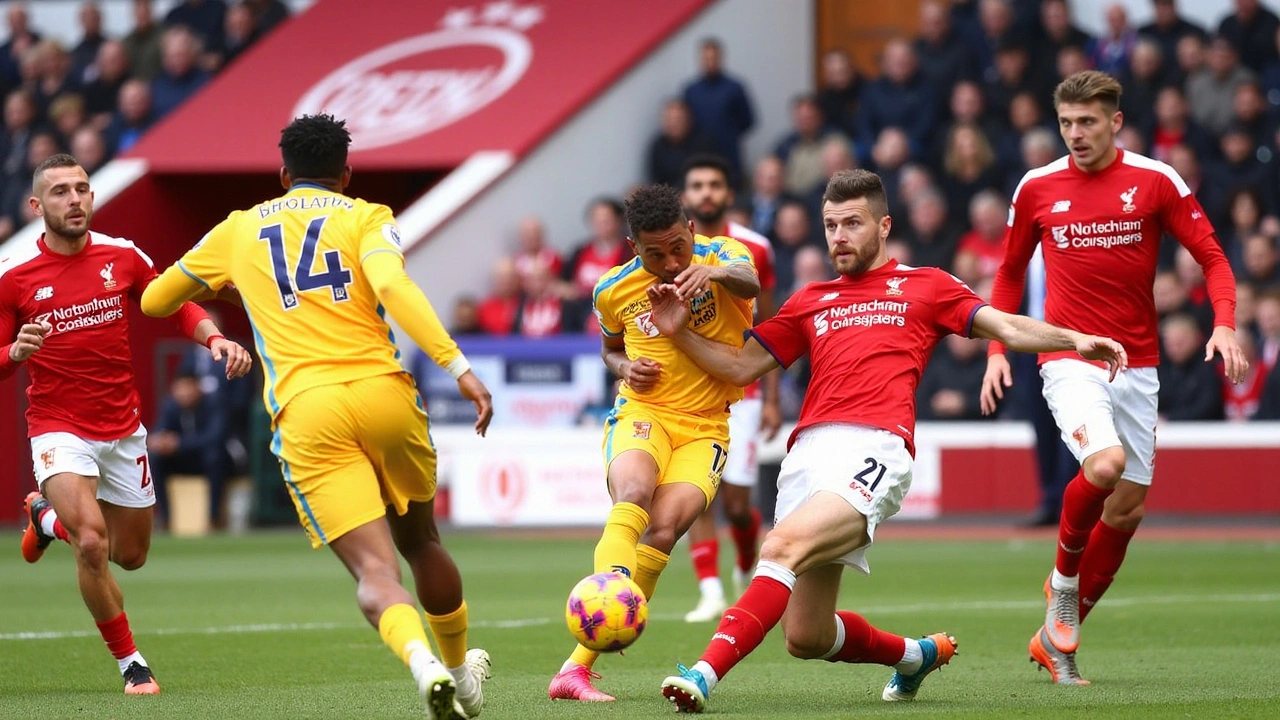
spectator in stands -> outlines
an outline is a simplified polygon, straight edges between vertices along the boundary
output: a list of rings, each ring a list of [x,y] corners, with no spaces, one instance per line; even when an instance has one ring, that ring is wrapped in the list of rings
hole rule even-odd
[[[224,23],[223,41],[218,54],[217,67],[223,67],[229,64],[249,47],[257,38],[254,14],[248,5],[242,2],[230,6],[227,10]]]
[[[162,66],[161,40],[164,30],[155,23],[151,0],[133,0],[134,18],[134,29],[121,41],[129,57],[132,70],[132,77],[149,82],[159,74]]]
[[[1236,288],[1236,294],[1237,300],[1235,312],[1235,323],[1238,335],[1249,334],[1253,336],[1256,332],[1256,307],[1257,291],[1254,286],[1246,281],[1237,281]]]
[[[20,173],[25,159],[31,133],[41,125],[37,117],[37,108],[31,93],[23,88],[9,92],[5,99],[4,116],[5,131],[1,139],[5,142],[2,166],[0,170],[6,178]]]
[[[800,248],[793,258],[793,285],[788,294],[792,294],[811,282],[822,282],[830,280],[832,275],[827,254],[815,246],[807,245]]]
[[[1223,418],[1223,400],[1219,375],[1214,365],[1203,361],[1203,334],[1195,319],[1187,315],[1176,314],[1166,318],[1160,325],[1161,343],[1163,350],[1157,370],[1159,379],[1158,406],[1159,417],[1165,421],[1198,420],[1219,420]]]
[[[1264,210],[1262,197],[1255,188],[1241,187],[1232,192],[1227,202],[1229,225],[1219,229],[1219,236],[1224,251],[1237,277],[1244,273],[1244,245],[1248,238],[1261,232],[1260,228]]]
[[[824,53],[820,70],[819,86],[817,100],[828,125],[850,138],[856,133],[854,123],[859,95],[861,91],[861,80],[856,71],[848,54],[844,49],[830,49]]]
[[[1256,309],[1255,313],[1259,364],[1266,368],[1268,372],[1274,371],[1280,360],[1280,289],[1272,288],[1260,294],[1255,303]]]
[[[202,394],[197,375],[189,370],[177,373],[171,385],[170,397],[165,400],[157,424],[146,440],[152,476],[155,483],[160,516],[165,517],[169,515],[167,483],[171,476],[181,474],[205,477],[209,482],[211,523],[217,528],[223,492],[230,465],[224,443],[226,414],[217,406],[218,396]]]
[[[1139,35],[1151,38],[1160,44],[1162,57],[1171,70],[1176,64],[1178,42],[1184,35],[1193,35],[1203,40],[1207,38],[1204,29],[1180,16],[1177,11],[1175,0],[1153,0],[1154,19],[1152,23],[1139,28]],[[1180,83],[1183,78],[1179,77],[1170,79]]]
[[[1259,0],[1235,0],[1236,12],[1222,19],[1217,32],[1235,47],[1239,49],[1241,59],[1245,65],[1259,72],[1269,63],[1277,59],[1277,50],[1275,40],[1277,32],[1280,28],[1280,18],[1262,6]]]
[[[1008,203],[996,190],[984,190],[973,197],[968,204],[971,230],[961,238],[954,263],[954,275],[974,287],[984,278],[994,277],[1003,257],[1002,247]]]
[[[785,192],[783,185],[784,169],[782,162],[777,157],[767,156],[759,161],[755,168],[749,204],[746,208],[751,218],[748,226],[755,231],[770,237],[774,235],[775,219],[776,213],[783,203],[800,200]]]
[[[972,49],[952,26],[946,1],[938,0],[925,0],[920,7],[919,33],[914,41],[913,48],[919,61],[921,71],[939,98],[951,97],[955,86],[962,80],[974,78],[977,72]],[[943,121],[945,108],[939,102],[937,122]]]
[[[212,400],[211,409],[222,414],[222,437],[217,439],[227,451],[227,457],[230,461],[229,474],[239,475],[248,472],[248,447],[252,441],[249,435],[249,419],[256,400],[254,379],[251,375],[228,380],[225,373],[225,366],[220,366],[213,361],[210,353],[200,347],[191,347],[183,355],[177,371],[179,375],[192,375],[197,379],[202,395]],[[215,306],[206,309],[210,317],[220,328],[226,327],[221,314]]]
[[[1037,82],[1042,87],[1051,87],[1057,83],[1060,78],[1055,74],[1058,55],[1066,47],[1084,48],[1092,42],[1092,38],[1072,23],[1069,9],[1066,0],[1044,0],[1040,5],[1040,20],[1043,36],[1037,44],[1033,55],[1035,71],[1038,75]]]
[[[1265,202],[1269,199],[1273,204],[1274,166],[1259,159],[1257,149],[1248,130],[1244,126],[1233,123],[1226,128],[1219,141],[1221,160],[1212,164],[1206,171],[1207,178],[1220,191],[1228,194],[1239,188],[1248,187],[1256,189]],[[1275,206],[1269,206],[1265,209],[1269,212],[1276,210]]]
[[[1137,32],[1129,24],[1127,14],[1123,5],[1116,3],[1107,7],[1105,12],[1106,29],[1103,35],[1093,40],[1086,48],[1095,69],[1116,75],[1129,65],[1129,59],[1137,39]]]
[[[986,362],[986,341],[949,334],[936,348],[918,386],[916,396],[917,413],[920,420],[985,420],[981,412],[979,399]]]
[[[1256,81],[1248,81],[1237,86],[1232,99],[1234,115],[1233,123],[1239,126],[1248,133],[1254,145],[1269,153],[1276,131],[1276,122],[1266,114],[1267,106],[1260,87]]]
[[[892,216],[899,216],[903,209],[900,200],[898,187],[901,171],[910,158],[910,142],[905,132],[895,127],[889,127],[882,130],[880,135],[872,149],[871,158],[875,171],[881,178],[885,188],[889,211]],[[842,170],[853,169],[853,158],[842,142],[838,147],[833,146],[832,152],[837,153],[845,151],[843,155],[834,159],[847,162],[848,167],[839,167],[830,162],[824,164],[824,169],[828,178]],[[820,217],[822,204],[819,196],[816,203],[810,201],[810,209],[816,209],[815,217]]]
[[[1057,82],[1083,70],[1090,69],[1089,60],[1083,48],[1072,45],[1068,45],[1059,50],[1055,66],[1058,74]]]
[[[1146,139],[1142,132],[1134,127],[1125,125],[1116,135],[1116,146],[1126,151],[1142,155],[1148,155],[1146,144]]]
[[[121,87],[128,78],[130,67],[128,54],[120,41],[106,40],[99,48],[96,62],[92,69],[94,77],[84,87],[83,92],[86,112],[97,127],[101,129],[108,125],[116,109]]]
[[[1179,244],[1175,244],[1177,248],[1174,257],[1174,270],[1186,292],[1187,302],[1184,308],[1185,312],[1196,320],[1206,338],[1212,335],[1215,317],[1206,284],[1203,269],[1187,249]]]
[[[472,295],[463,295],[456,299],[452,310],[449,328],[449,333],[453,336],[482,334],[484,331],[480,324],[480,302]]]
[[[1043,104],[1030,92],[1020,92],[1012,98],[1009,111],[1009,132],[993,135],[984,129],[984,134],[993,141],[1004,136],[1004,142],[996,148],[997,162],[1007,170],[1021,165],[1023,140],[1028,133],[1037,130],[1045,130],[1053,125],[1045,120]]]
[[[937,267],[947,270],[952,269],[960,233],[948,219],[946,200],[938,190],[930,189],[920,194],[910,205],[907,215],[908,225],[905,236],[917,265]]]
[[[988,139],[1000,137],[1005,133],[1005,123],[993,113],[987,111],[986,101],[980,85],[976,82],[968,80],[962,80],[953,87],[949,99],[950,123],[941,132],[935,133],[929,155],[927,159],[935,169],[942,170],[948,141],[954,128],[960,125],[974,125],[980,128]]]
[[[805,196],[817,186],[824,185],[829,176],[824,175],[821,159],[821,147],[829,138],[841,139],[839,132],[828,127],[816,95],[806,94],[798,97],[792,101],[792,131],[782,138],[775,147],[774,153],[784,164],[784,187],[786,191],[798,196]]]
[[[480,304],[478,310],[478,325],[483,332],[490,335],[509,335],[515,332],[522,302],[522,284],[514,260],[508,257],[502,257],[495,263],[492,271],[491,292]]]
[[[1259,402],[1259,407],[1252,419],[1261,421],[1272,420],[1280,420],[1280,372],[1269,372],[1265,381]]]
[[[918,163],[911,163],[901,168],[898,185],[898,200],[900,204],[909,207],[919,196],[927,191],[937,189],[929,169]]]
[[[1125,126],[1144,130],[1150,128],[1155,122],[1154,108],[1159,92],[1167,84],[1163,70],[1163,60],[1159,43],[1150,38],[1140,38],[1134,46],[1128,64],[1119,74],[1118,78],[1121,82],[1124,90],[1120,107],[1125,116]]]
[[[108,159],[108,151],[105,139],[99,130],[89,125],[81,127],[72,134],[69,145],[70,151],[87,173],[91,175],[103,166]]]
[[[199,39],[191,31],[179,26],[165,30],[162,43],[162,70],[151,83],[152,95],[152,109],[156,120],[161,119],[199,91],[211,79],[209,73],[197,65],[201,49]]]
[[[225,19],[227,7],[223,0],[182,0],[168,12],[165,18],[165,25],[170,28],[177,27],[185,27],[199,39],[199,45],[203,50],[212,52],[223,47]]]
[[[824,141],[820,150],[821,171],[824,178],[829,178],[842,171],[855,169],[856,165],[852,148],[844,137],[833,134]],[[825,247],[825,236],[822,228],[821,217],[822,198],[825,191],[825,182],[821,182],[800,198],[809,210],[811,220],[810,224],[811,240]],[[904,150],[900,149],[887,151],[884,157],[886,177],[897,178],[897,169],[893,165],[893,154]],[[896,188],[894,193],[886,193],[891,208],[896,206]]]
[[[86,116],[83,96],[75,93],[67,93],[55,97],[50,103],[47,116],[51,123],[54,130],[58,133],[60,142],[64,146],[69,146],[72,135],[82,126],[86,124]]]
[[[589,300],[599,278],[610,269],[634,256],[627,239],[622,204],[616,199],[609,197],[601,197],[592,201],[587,210],[586,218],[592,235],[576,247],[563,269],[563,278],[570,286],[569,295],[574,298]]]
[[[33,87],[38,107],[47,109],[52,100],[61,95],[79,91],[79,82],[72,72],[71,58],[61,44],[53,40],[43,40],[30,52],[36,54],[39,58],[36,62],[39,74],[38,80]]]
[[[647,174],[651,183],[660,183],[679,188],[683,179],[683,168],[688,159],[696,154],[717,152],[715,141],[703,133],[694,131],[692,115],[683,100],[673,98],[664,103],[661,118],[660,130],[650,143],[647,158]]]
[[[979,0],[978,9],[979,32],[973,44],[975,55],[977,76],[987,81],[994,77],[994,63],[996,50],[1003,44],[1017,37],[1018,33],[1014,25],[1015,16],[1008,0]]]
[[[1185,98],[1180,88],[1173,86],[1166,86],[1158,92],[1154,107],[1153,124],[1148,131],[1148,140],[1153,158],[1170,163],[1171,151],[1176,145],[1185,145],[1197,154],[1203,156],[1214,150],[1214,140],[1198,125],[1191,120]]]
[[[1244,249],[1244,265],[1245,271],[1243,279],[1251,283],[1261,292],[1280,289],[1280,268],[1277,261],[1276,238],[1262,234],[1255,234],[1247,239]]]
[[[53,155],[62,151],[56,133],[47,129],[40,129],[31,133],[30,138],[26,146],[26,155],[20,170],[16,175],[5,176],[0,203],[3,213],[12,222],[14,230],[26,224],[22,209],[30,204],[26,201],[31,195],[31,177],[36,166]]]
[[[255,39],[260,38],[269,32],[277,25],[287,19],[291,14],[287,5],[281,0],[244,0],[241,4],[250,8],[253,13],[255,25]]]
[[[1243,83],[1255,80],[1255,73],[1239,63],[1236,49],[1224,38],[1220,36],[1212,40],[1205,65],[1200,70],[1190,73],[1186,82],[1186,92],[1192,118],[1211,133],[1222,134],[1233,121],[1233,99],[1236,88]]]
[[[585,324],[580,322],[572,322],[563,300],[555,285],[556,277],[547,266],[537,264],[527,273],[522,276],[523,298],[516,327],[519,334],[525,337],[544,337],[558,334],[566,330],[577,332],[585,331]]]
[[[741,145],[743,136],[755,126],[755,113],[745,85],[723,72],[723,49],[718,39],[708,37],[700,44],[700,63],[702,75],[685,88],[683,97],[693,115],[695,128],[714,139],[721,155],[728,161],[735,175],[735,184],[739,184],[742,176]]]
[[[1164,270],[1156,272],[1153,282],[1153,300],[1158,319],[1162,320],[1171,315],[1181,313],[1186,314],[1188,307],[1188,293],[1178,276],[1173,270]]]
[[[104,133],[109,147],[109,154],[113,157],[129,150],[155,121],[156,117],[152,110],[152,98],[150,85],[141,79],[132,79],[125,82],[120,89],[118,109]]]
[[[1253,336],[1247,333],[1238,334],[1240,350],[1248,364],[1248,369],[1244,378],[1239,384],[1231,382],[1226,376],[1221,366],[1219,367],[1225,419],[1231,421],[1244,421],[1252,419],[1258,412],[1269,372],[1267,368],[1259,362],[1256,342]]]
[[[795,275],[796,257],[804,247],[818,247],[812,240],[809,213],[805,205],[796,201],[786,202],[778,211],[775,233],[771,238],[774,242],[776,282],[775,299],[775,307],[780,307],[790,295],[795,286]]]
[[[1224,190],[1215,187],[1210,183],[1203,182],[1203,174],[1196,154],[1188,145],[1180,144],[1169,147],[1167,162],[1183,179],[1204,208],[1215,225],[1223,225],[1226,209],[1226,195]]]
[[[93,66],[98,56],[99,51],[106,39],[102,32],[102,15],[100,7],[96,2],[89,0],[81,5],[78,16],[82,32],[80,41],[71,52],[71,63],[74,76],[80,84],[88,83],[97,75]]]
[[[1005,119],[1009,117],[1012,98],[1020,93],[1029,93],[1036,97],[1052,97],[1051,89],[1038,86],[1035,75],[1030,71],[1030,55],[1028,50],[1021,42],[1010,40],[997,47],[994,64],[994,76],[988,79],[983,88],[987,108],[997,118]]]
[[[1022,135],[1017,161],[1009,165],[1006,173],[1005,192],[1011,197],[1018,184],[1027,171],[1045,166],[1055,160],[1063,154],[1063,147],[1060,135],[1045,128],[1041,127],[1031,129]]]
[[[995,154],[988,139],[978,127],[970,125],[952,127],[944,160],[943,186],[950,208],[969,207],[971,199],[984,190],[1000,188],[1004,183],[1004,176],[996,161]]]
[[[517,249],[514,259],[517,271],[523,282],[538,267],[546,267],[554,277],[559,277],[563,270],[563,261],[559,254],[545,243],[545,228],[540,218],[530,215],[521,220],[517,228]]]
[[[928,147],[928,140],[936,120],[935,96],[927,78],[918,71],[915,55],[909,43],[902,39],[888,41],[883,51],[881,61],[882,76],[866,85],[859,103],[857,145],[857,156],[864,165],[869,159],[871,147],[883,129],[892,126],[902,128],[911,140],[913,157],[923,157]]]
[[[15,2],[9,4],[6,17],[9,30],[8,39],[0,48],[0,87],[10,88],[18,86],[21,82],[20,65],[22,56],[40,41],[41,36],[30,27],[29,16],[25,3]]]

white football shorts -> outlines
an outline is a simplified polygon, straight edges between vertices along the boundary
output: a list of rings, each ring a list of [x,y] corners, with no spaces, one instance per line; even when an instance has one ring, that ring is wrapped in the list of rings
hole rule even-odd
[[[155,489],[150,470],[146,444],[147,430],[141,425],[133,434],[115,441],[86,440],[68,432],[53,432],[31,437],[32,460],[35,477],[42,488],[47,479],[61,473],[67,473],[98,478],[96,499],[121,507],[136,508],[152,507],[155,503]]]
[[[1044,382],[1043,393],[1064,441],[1079,462],[1105,448],[1123,446],[1126,460],[1122,478],[1141,485],[1150,486],[1153,476],[1159,383],[1156,367],[1130,368],[1118,374],[1113,382],[1108,383],[1108,371],[1086,362],[1072,359],[1061,359],[1042,364],[1040,372]]]
[[[732,405],[728,422],[729,427],[730,451],[722,477],[724,482],[736,486],[753,488],[757,485],[759,474],[758,452],[760,435],[760,426],[763,402],[758,397],[741,400]]]

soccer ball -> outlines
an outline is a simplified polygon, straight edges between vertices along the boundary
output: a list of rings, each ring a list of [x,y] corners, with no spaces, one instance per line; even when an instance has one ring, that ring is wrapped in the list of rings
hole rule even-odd
[[[641,589],[629,578],[618,572],[603,572],[586,577],[575,586],[569,595],[565,616],[570,632],[581,645],[599,652],[617,652],[630,646],[644,630],[648,615],[647,601]]]

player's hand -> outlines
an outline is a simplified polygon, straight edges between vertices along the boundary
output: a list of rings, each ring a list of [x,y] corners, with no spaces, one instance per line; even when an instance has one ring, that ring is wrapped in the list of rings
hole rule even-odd
[[[679,295],[675,285],[669,284],[661,284],[648,287],[647,291],[651,304],[651,321],[661,334],[669,337],[677,334],[686,327],[691,317],[689,306]]]
[[[477,411],[477,420],[474,427],[477,434],[484,437],[493,416],[492,396],[486,387],[472,371],[468,370],[457,381],[461,395],[475,404]]]
[[[1076,350],[1084,359],[1107,362],[1109,372],[1109,382],[1114,380],[1117,374],[1127,368],[1127,354],[1124,348],[1120,343],[1109,338],[1087,335],[1083,335],[1077,341]]]
[[[782,425],[782,415],[779,403],[775,401],[763,403],[761,411],[760,431],[765,441],[771,441],[776,437]]]
[[[236,342],[222,338],[218,338],[212,341],[209,347],[212,358],[215,362],[221,362],[225,357],[226,361],[226,377],[230,380],[246,375],[252,369],[252,358],[249,352]]]
[[[1249,368],[1249,364],[1239,346],[1233,329],[1218,325],[1214,330],[1206,345],[1205,362],[1211,362],[1216,352],[1223,357],[1226,374],[1233,384],[1238,384],[1242,382]]]
[[[710,289],[711,283],[719,279],[720,268],[704,265],[692,264],[674,278],[674,285],[680,299],[687,300],[700,296]]]
[[[621,378],[635,391],[639,393],[647,392],[655,388],[661,376],[661,365],[656,361],[643,357],[639,357],[627,362],[622,368]]]
[[[988,357],[988,366],[983,378],[980,400],[980,407],[983,415],[990,415],[996,412],[999,400],[1004,398],[1004,389],[1013,385],[1010,363],[1003,353]]]
[[[10,360],[16,363],[23,363],[42,347],[45,337],[53,328],[48,322],[26,323],[21,327],[15,340],[11,345],[9,351]]]

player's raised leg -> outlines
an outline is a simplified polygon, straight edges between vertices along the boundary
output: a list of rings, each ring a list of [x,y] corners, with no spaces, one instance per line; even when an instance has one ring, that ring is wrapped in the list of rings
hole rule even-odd
[[[1113,581],[1124,560],[1127,549],[1145,514],[1145,502],[1148,486],[1122,479],[1106,502],[1100,522],[1095,525],[1080,565],[1080,618],[1081,624],[1101,599]]]
[[[69,535],[48,500],[38,491],[33,491],[27,495],[24,501],[24,514],[29,520],[21,539],[21,550],[24,560],[29,563],[35,563],[42,557],[45,551],[54,540],[61,540],[69,542]]]

